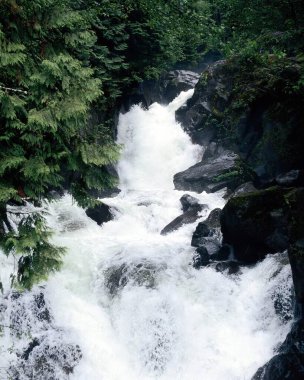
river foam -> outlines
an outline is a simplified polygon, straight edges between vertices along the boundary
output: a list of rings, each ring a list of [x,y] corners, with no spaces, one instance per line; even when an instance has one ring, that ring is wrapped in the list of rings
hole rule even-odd
[[[173,190],[173,175],[198,162],[202,155],[201,147],[193,145],[174,117],[174,112],[194,94],[191,90],[182,94],[168,106],[153,104],[147,111],[136,105],[127,114],[119,116],[118,143],[122,145],[122,156],[118,165],[121,193],[116,197],[102,200],[113,208],[114,219],[100,227],[87,217],[84,210],[76,206],[68,195],[49,206],[48,222],[56,231],[55,242],[68,248],[63,269],[52,276],[46,284],[45,295],[57,325],[80,347],[83,356],[70,378],[78,380],[249,380],[258,368],[271,358],[277,345],[284,339],[290,327],[276,312],[274,301],[280,288],[280,295],[288,301],[292,286],[290,269],[284,253],[270,256],[254,267],[244,268],[236,276],[217,272],[212,266],[196,270],[191,266],[194,249],[190,245],[191,237],[197,223],[187,225],[166,236],[159,235],[162,228],[182,212],[179,200],[184,192]],[[225,206],[221,194],[193,194],[209,207],[209,211],[200,217],[203,221],[212,209]]]

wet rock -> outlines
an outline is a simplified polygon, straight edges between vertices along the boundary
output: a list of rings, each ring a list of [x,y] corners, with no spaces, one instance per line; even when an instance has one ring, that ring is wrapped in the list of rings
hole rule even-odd
[[[12,379],[16,380],[21,378],[51,380],[67,380],[70,374],[72,374],[75,367],[83,357],[79,346],[65,342],[63,337],[59,334],[59,336],[55,335],[51,337],[46,336],[39,339],[35,338],[21,355],[17,363],[12,364],[9,369],[8,372]]]
[[[235,190],[231,196],[237,196],[245,193],[249,193],[252,192],[257,191],[257,189],[252,182],[246,182],[235,189]]]
[[[180,199],[180,200],[182,207],[183,212],[185,212],[189,210],[191,208],[196,207],[199,205],[199,201],[197,198],[193,197],[188,194],[184,194]]]
[[[10,306],[3,311],[10,314],[5,317],[9,318],[9,323],[10,335],[14,343],[17,339],[18,344],[10,348],[16,356],[12,356],[12,361],[8,363],[7,374],[8,378],[16,380],[25,379],[64,380],[68,380],[69,376],[81,359],[82,354],[79,346],[68,338],[64,331],[55,326],[51,313],[45,297],[43,287],[36,288],[31,291],[20,292],[14,291],[4,300]]]
[[[21,359],[28,360],[28,359],[34,348],[40,345],[39,339],[35,338],[33,340],[22,354],[21,357]]]
[[[192,191],[200,193],[204,191],[209,192],[215,192],[225,188],[231,191],[235,189],[242,182],[244,182],[243,171],[241,168],[242,164],[239,158],[239,156],[230,151],[226,151],[215,158],[209,158],[205,159],[184,171],[176,174],[174,177],[174,184],[176,189]]]
[[[210,256],[210,260],[215,261],[223,261],[227,260],[231,258],[231,252],[232,250],[230,245],[224,244],[218,250],[218,251]]]
[[[287,336],[284,342],[279,349],[277,355],[272,358],[269,362],[259,369],[253,377],[252,380],[280,380],[284,379],[289,380],[300,380],[304,378],[304,320],[298,320],[293,326],[291,331]]]
[[[197,248],[193,257],[193,266],[195,269],[199,269],[201,267],[208,265],[209,261],[209,254],[206,248],[207,247],[201,247]]]
[[[302,209],[304,190],[289,190],[275,187],[268,189],[239,195],[230,199],[224,208],[221,214],[221,223],[224,242],[233,246],[235,255],[237,259],[247,263],[253,263],[265,257],[266,254],[279,252],[288,248],[290,243],[294,238],[293,234],[304,234],[299,231],[301,224],[301,217],[298,210]],[[297,231],[292,232],[295,228]]]
[[[239,263],[235,261],[221,261],[223,262],[216,263],[215,268],[216,271],[222,273],[226,271],[230,275],[238,273],[240,269]]]
[[[194,72],[186,70],[175,70],[169,72],[163,77],[158,81],[144,81],[141,87],[141,93],[144,105],[148,107],[153,103],[156,102],[163,104],[167,104],[171,102],[181,91],[186,91],[190,89],[194,88],[199,79],[200,75]]]
[[[86,209],[86,215],[93,220],[99,225],[103,225],[102,224],[112,220],[113,216],[111,212],[111,208],[107,205],[103,203],[101,203],[96,206],[91,208]]]
[[[185,128],[194,142],[207,146],[216,135],[216,128],[210,121],[210,117],[213,113],[217,114],[223,112],[224,108],[228,105],[229,94],[232,89],[231,84],[229,87],[224,71],[225,65],[225,61],[218,61],[210,66],[207,71],[203,73],[198,83],[195,88],[195,92],[192,98],[187,103],[187,107],[176,112],[176,118]]]
[[[200,239],[200,244],[199,248],[203,247],[206,248],[210,257],[210,259],[218,252],[221,246],[221,245],[217,238],[213,237],[206,237]]]
[[[75,218],[75,216],[73,213],[66,209],[59,211],[58,219],[57,219],[61,228],[60,229],[61,232],[71,231],[75,231],[86,227],[87,225],[87,221],[83,218]]]
[[[104,275],[104,282],[107,289],[110,295],[114,296],[130,282],[137,286],[144,286],[148,288],[154,288],[156,284],[156,277],[160,270],[165,268],[165,265],[158,265],[149,262],[143,261],[144,262],[132,263],[129,264],[125,263],[119,265],[115,265],[105,270]]]
[[[216,208],[211,211],[208,217],[204,222],[209,228],[219,228],[221,227],[220,220],[221,210],[220,208]]]
[[[303,169],[302,148],[304,144],[304,134],[302,126],[303,110],[300,98],[291,99],[281,94],[282,86],[275,87],[266,82],[261,86],[261,82],[244,73],[240,82],[240,63],[236,60],[220,61],[213,64],[204,72],[195,88],[194,96],[189,99],[185,107],[181,107],[176,113],[176,118],[183,126],[194,142],[213,149],[209,150],[214,157],[219,146],[235,152],[258,176],[261,186],[268,184],[281,173],[286,173],[294,169]],[[291,84],[296,83],[300,75],[300,65],[290,59],[287,64],[288,72],[280,71],[276,80]],[[237,97],[232,91],[237,87],[242,88],[243,92],[252,99],[250,103],[245,105],[240,109]],[[277,184],[284,182],[288,186],[300,186],[291,178],[294,174],[285,178],[279,178]],[[257,74],[260,68],[256,66]]]
[[[290,187],[303,185],[304,183],[304,171],[302,170],[292,170],[288,172],[278,175],[275,179],[276,183],[281,186]]]
[[[133,93],[123,100],[121,111],[123,113],[128,112],[133,104],[142,104],[143,106],[148,108],[152,104],[156,102],[163,104],[169,104],[181,91],[185,91],[194,88],[201,75],[189,70],[173,70],[161,76],[159,80],[145,80],[140,85]]]
[[[218,239],[218,231],[220,227],[220,221],[221,209],[217,208],[219,209],[216,209],[212,210],[207,219],[203,222],[198,223],[198,224],[193,234],[191,242],[191,246],[197,247],[202,246],[206,241],[205,237],[206,238],[214,237],[214,239]]]
[[[189,224],[193,223],[202,216],[198,214],[208,206],[204,205],[197,205],[192,207],[185,212],[181,215],[176,218],[165,227],[163,229],[160,233],[161,235],[165,235],[174,231],[180,228],[185,224]]]
[[[18,335],[21,334],[30,333],[29,329],[32,322],[36,324],[39,322],[43,328],[47,328],[52,321],[49,309],[46,303],[45,298],[43,291],[33,292],[33,294],[27,293],[21,293],[16,291],[10,294],[10,299],[13,306],[12,310],[10,314],[10,325],[12,329],[12,334]]]
[[[299,356],[294,354],[278,354],[271,359],[265,366],[261,367],[253,377],[252,380],[302,380],[304,377],[304,355]]]
[[[44,293],[42,292],[39,293],[34,295],[34,303],[33,308],[38,320],[42,321],[51,322],[51,318],[50,313],[45,301]]]
[[[194,72],[187,70],[175,70],[169,72],[166,77],[164,83],[163,99],[169,102],[173,100],[181,91],[186,91],[190,89],[194,88],[198,81],[199,81],[200,75]]]
[[[210,236],[212,235],[212,231],[205,222],[201,222],[197,225],[196,229],[193,234],[191,242],[191,246],[195,247],[199,247],[203,245],[205,242],[206,241],[205,238]]]
[[[274,303],[275,312],[279,317],[282,322],[282,323],[286,323],[294,318],[294,306],[295,302],[293,288],[290,288],[290,290],[288,294],[286,296],[286,292],[280,292],[283,290],[279,288],[277,292],[275,292],[272,298]]]

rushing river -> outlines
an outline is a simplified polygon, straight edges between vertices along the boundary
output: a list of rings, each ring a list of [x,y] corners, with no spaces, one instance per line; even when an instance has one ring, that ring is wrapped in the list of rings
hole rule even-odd
[[[202,148],[191,143],[190,139],[175,120],[174,113],[192,94],[193,90],[183,93],[167,106],[153,104],[147,111],[136,105],[126,115],[121,115],[118,128],[118,143],[122,145],[122,155],[118,167],[121,193],[113,198],[103,199],[113,209],[114,219],[100,227],[86,216],[85,212],[74,204],[68,195],[49,206],[48,222],[56,231],[55,242],[68,248],[63,269],[49,279],[43,290],[47,304],[54,318],[54,324],[63,332],[62,339],[79,344],[83,357],[68,378],[77,380],[249,380],[258,368],[273,356],[275,348],[285,337],[290,327],[290,321],[286,322],[276,313],[275,300],[290,296],[291,281],[290,270],[284,254],[271,255],[254,267],[242,269],[240,273],[233,275],[217,272],[212,266],[196,270],[191,266],[194,249],[190,245],[191,237],[198,221],[165,236],[159,232],[181,212],[180,198],[185,192],[174,190],[173,175],[199,161],[202,156]],[[4,329],[0,364],[3,369],[16,353],[8,347],[22,347],[22,337],[14,336]],[[208,213],[202,213],[200,220],[204,220],[212,209],[225,206],[221,194],[191,194],[209,207]],[[38,323],[31,327],[31,337],[45,333],[46,328]],[[2,278],[7,264],[3,258]],[[33,380],[46,380],[36,375]],[[52,340],[52,329],[47,339]],[[60,373],[55,380],[62,380]]]

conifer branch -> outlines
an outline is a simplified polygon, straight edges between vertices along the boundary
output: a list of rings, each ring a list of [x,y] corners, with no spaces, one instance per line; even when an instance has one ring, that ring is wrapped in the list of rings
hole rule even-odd
[[[28,92],[24,90],[16,89],[7,87],[0,85],[0,89],[3,89],[7,91],[20,92],[18,93],[28,94]]]

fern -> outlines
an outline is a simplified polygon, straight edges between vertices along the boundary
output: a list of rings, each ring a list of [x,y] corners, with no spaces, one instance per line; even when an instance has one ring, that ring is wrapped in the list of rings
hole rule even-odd
[[[82,159],[85,164],[93,164],[99,166],[103,166],[117,161],[119,157],[120,151],[120,146],[112,144],[101,145],[95,144],[84,143],[80,145],[80,150]]]

